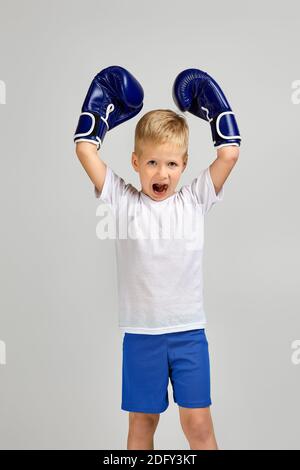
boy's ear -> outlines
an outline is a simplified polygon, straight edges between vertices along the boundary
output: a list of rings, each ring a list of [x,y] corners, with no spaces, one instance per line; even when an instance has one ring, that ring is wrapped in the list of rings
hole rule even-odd
[[[135,152],[132,152],[131,162],[133,167],[136,172],[138,171],[138,167],[137,163],[138,159],[137,154],[136,156]]]
[[[188,161],[188,155],[186,155],[183,160],[183,165],[182,174],[186,168]]]

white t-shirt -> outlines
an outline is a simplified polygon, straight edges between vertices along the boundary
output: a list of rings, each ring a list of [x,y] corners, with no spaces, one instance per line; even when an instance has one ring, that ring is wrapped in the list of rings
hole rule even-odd
[[[224,188],[216,195],[209,168],[202,170],[197,178],[164,200],[156,201],[123,180],[107,165],[105,180],[101,195],[94,187],[95,196],[105,203],[101,208],[103,217],[97,227],[97,234],[101,239],[110,238],[115,239],[118,287],[119,325],[122,332],[145,334],[160,334],[205,328],[206,318],[203,305],[203,282],[202,265],[204,234],[204,216],[216,202],[223,199]]]

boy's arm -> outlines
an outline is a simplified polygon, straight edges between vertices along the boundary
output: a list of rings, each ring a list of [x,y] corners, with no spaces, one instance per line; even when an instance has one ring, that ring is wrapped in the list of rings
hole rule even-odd
[[[100,158],[95,144],[86,141],[76,142],[76,153],[83,167],[93,183],[101,194],[104,183],[106,174],[107,166]]]
[[[218,194],[229,175],[236,163],[238,159],[239,155],[239,147],[235,146],[225,146],[217,149],[217,157],[209,167],[211,178],[213,182],[216,194]]]
[[[188,111],[200,118],[210,123],[213,143],[217,150],[217,158],[209,167],[211,178],[217,195],[223,185],[237,161],[239,154],[239,148],[241,139],[237,123],[233,112],[223,92],[220,87],[214,79],[206,73],[197,69],[186,69],[177,76],[174,83],[172,92],[175,103],[181,111]]]
[[[102,192],[107,170],[107,166],[99,157],[97,150],[102,147],[103,141],[107,131],[132,118],[138,114],[143,106],[143,99],[144,95],[143,88],[132,74],[127,70],[119,66],[111,66],[104,69],[97,74],[92,81],[84,101],[74,137],[76,144],[76,153],[82,165],[98,191]]]

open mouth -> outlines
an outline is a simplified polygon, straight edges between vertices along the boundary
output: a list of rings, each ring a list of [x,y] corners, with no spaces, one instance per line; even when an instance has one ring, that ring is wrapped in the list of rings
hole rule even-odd
[[[162,195],[165,194],[168,188],[168,185],[166,184],[158,184],[156,183],[152,185],[153,192],[158,195]]]

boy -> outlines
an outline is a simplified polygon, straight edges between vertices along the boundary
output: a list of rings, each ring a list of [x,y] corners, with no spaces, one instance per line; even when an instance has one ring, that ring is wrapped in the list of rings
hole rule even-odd
[[[188,69],[178,74],[173,87],[173,98],[178,107],[210,122],[214,145],[217,149],[217,159],[188,185],[184,186],[177,193],[175,190],[188,161],[188,126],[184,117],[170,110],[162,109],[148,112],[137,123],[131,162],[140,179],[141,191],[128,184],[100,159],[97,152],[108,130],[136,115],[143,107],[143,90],[135,78],[122,67],[113,66],[105,69],[95,77],[87,94],[74,138],[78,158],[95,186],[95,195],[112,208],[118,233],[116,238],[119,298],[119,325],[124,334],[123,345],[122,409],[129,412],[129,426],[127,449],[154,449],[153,437],[161,414],[168,406],[168,380],[172,382],[174,401],[178,404],[181,425],[191,449],[217,449],[210,411],[210,378],[208,344],[205,332],[206,321],[202,295],[202,267],[204,216],[214,204],[223,199],[223,185],[238,159],[240,140],[239,131],[229,104],[216,82],[208,75],[196,69]]]

